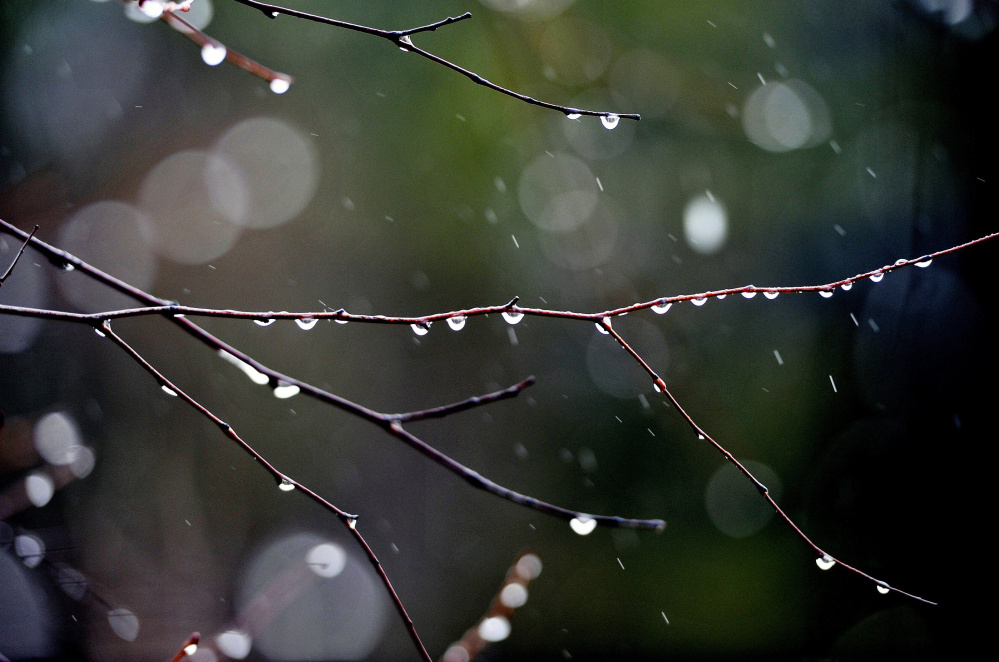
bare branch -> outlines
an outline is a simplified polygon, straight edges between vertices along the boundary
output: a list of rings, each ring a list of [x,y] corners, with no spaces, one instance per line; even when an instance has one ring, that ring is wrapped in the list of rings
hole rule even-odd
[[[26,247],[32,239],[39,228],[36,224],[31,232],[24,241],[21,247],[10,266],[2,276],[0,276],[0,287],[2,287],[5,282],[9,277],[23,254]]]

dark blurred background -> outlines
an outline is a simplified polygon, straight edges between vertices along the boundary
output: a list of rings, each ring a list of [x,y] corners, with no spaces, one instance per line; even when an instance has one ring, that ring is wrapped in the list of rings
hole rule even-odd
[[[474,19],[414,38],[417,44],[510,88],[552,102],[644,115],[609,132],[593,117],[577,121],[497,94],[376,38],[283,17],[273,20],[228,0],[197,0],[187,18],[233,49],[296,78],[284,95],[232,65],[207,66],[195,45],[160,21],[147,22],[120,2],[11,0],[0,5],[0,216],[158,296],[209,307],[419,315],[504,302],[590,312],[665,296],[733,286],[819,284],[960,243],[994,230],[996,3],[980,0],[678,2],[566,0],[295,2],[294,7],[389,30],[414,27],[471,9]],[[401,411],[439,405],[537,376],[538,384],[514,400],[409,428],[426,441],[503,485],[580,511],[668,520],[664,534],[602,529],[581,538],[562,522],[480,493],[359,419],[302,397],[280,398],[161,319],[121,321],[114,327],[165,374],[221,416],[283,471],[355,514],[435,658],[481,616],[519,553],[531,549],[545,564],[507,637],[484,654],[490,660],[934,659],[956,646],[963,580],[995,502],[983,470],[994,427],[995,248],[985,245],[834,294],[724,299],[614,320],[701,425],[755,470],[790,515],[821,547],[889,583],[942,603],[936,609],[890,594],[840,569],[819,571],[812,553],[654,391],[646,375],[591,324],[529,317],[512,327],[497,316],[471,318],[459,333],[441,322],[419,338],[408,328],[320,322],[314,329],[209,319],[198,322],[266,364],[377,410]],[[164,660],[196,629],[206,641],[197,660],[414,660],[405,631],[360,552],[333,518],[296,493],[286,494],[213,427],[87,327],[0,316],[0,652],[12,659]],[[0,303],[94,312],[129,304],[30,251],[0,292]],[[14,258],[18,242],[0,238],[0,271]]]

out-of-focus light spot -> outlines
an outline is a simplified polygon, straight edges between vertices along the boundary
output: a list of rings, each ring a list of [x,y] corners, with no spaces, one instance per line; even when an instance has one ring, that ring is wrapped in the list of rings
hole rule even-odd
[[[93,451],[89,447],[82,445],[71,448],[69,453],[70,461],[70,470],[77,479],[83,479],[91,473],[95,465],[95,456]]]
[[[314,197],[319,181],[319,163],[313,144],[300,133],[283,122],[269,118],[255,118],[242,122],[231,129],[216,143],[215,152],[237,166],[246,183],[248,199],[247,212],[241,219],[233,217],[232,221],[253,228],[272,228],[283,224],[298,215]]]
[[[88,583],[84,575],[75,569],[65,565],[59,565],[57,575],[57,581],[60,587],[68,596],[77,601],[82,600],[86,593]]]
[[[684,236],[691,249],[702,254],[712,254],[721,249],[727,239],[728,229],[728,223],[727,212],[724,206],[714,197],[699,196],[689,201],[683,212],[683,220]]]
[[[359,660],[368,658],[382,640],[387,620],[388,601],[382,586],[368,563],[355,558],[339,545],[315,534],[297,533],[277,540],[255,554],[236,590],[236,608],[243,616],[252,618],[258,611],[257,607],[280,595],[284,606],[281,615],[267,623],[247,621],[247,629],[254,628],[253,653],[273,662],[307,660]],[[315,556],[320,566],[310,566],[313,570],[332,571],[338,555],[327,546],[336,546],[343,554],[343,565],[334,579],[321,579],[301,565]],[[298,578],[289,583],[288,577]]]
[[[610,61],[612,50],[611,41],[602,25],[590,22],[578,17],[566,17],[548,23],[547,27],[541,37],[538,46],[539,57],[551,68],[552,79],[565,86],[583,86],[591,83],[602,76]]]
[[[968,19],[974,9],[972,0],[920,0],[921,7],[928,13],[938,16],[941,21],[948,25],[954,26]]]
[[[504,640],[510,635],[511,629],[511,624],[504,616],[495,616],[484,619],[480,624],[478,630],[479,636],[484,640],[490,642],[496,642]]]
[[[725,534],[735,538],[749,537],[760,530],[774,517],[774,512],[765,499],[761,498],[755,486],[733,465],[726,463],[715,472],[706,488],[705,503],[708,516],[715,527]],[[782,487],[781,482],[776,474],[767,466],[758,462],[743,459],[742,464],[762,482],[766,485],[771,496],[778,500]]]
[[[7,305],[40,308],[49,308],[49,296],[45,271],[34,266],[26,254],[0,290],[0,302]],[[0,317],[0,353],[20,353],[30,348],[43,327],[45,320],[34,318],[5,315]],[[6,270],[20,249],[20,243],[0,236],[0,273]]]
[[[329,578],[339,575],[346,566],[347,558],[345,551],[338,545],[331,543],[324,543],[311,548],[306,557],[306,563],[316,574],[322,577]]]
[[[220,651],[227,656],[234,659],[244,659],[250,652],[252,645],[252,640],[249,634],[240,630],[228,630],[216,636],[215,642]]]
[[[211,22],[214,16],[214,9],[212,0],[196,0],[190,4],[188,11],[180,14],[183,19],[198,30],[204,30]]]
[[[139,621],[135,614],[129,610],[124,608],[116,608],[108,612],[107,617],[110,626],[117,636],[126,641],[132,642],[137,638],[140,626]]]
[[[577,271],[595,268],[605,263],[613,256],[618,245],[621,214],[620,208],[610,196],[604,195],[597,199],[593,210],[588,216],[585,223],[568,232],[554,233],[542,231],[537,232],[538,243],[547,260],[562,268]],[[553,219],[566,218],[573,208],[578,208],[578,202],[591,194],[582,192],[557,198],[551,208]]]
[[[148,289],[153,284],[157,270],[156,256],[144,241],[141,226],[144,220],[140,209],[132,205],[116,201],[102,201],[82,208],[60,229],[58,246],[95,266],[109,271],[119,278],[140,289]],[[60,290],[77,307],[84,310],[109,310],[130,307],[135,301],[77,272],[60,277],[57,281]]]
[[[505,606],[509,608],[518,608],[526,604],[528,597],[528,591],[522,584],[516,583],[511,583],[502,588],[500,595],[500,602]]]
[[[538,227],[549,232],[569,232],[585,224],[596,206],[598,190],[593,173],[580,159],[564,154],[557,154],[552,158],[546,154],[541,156],[525,168],[521,176],[518,187],[518,197],[524,214]]]
[[[597,522],[593,518],[582,516],[584,517],[577,517],[570,520],[570,528],[577,534],[581,536],[586,536],[593,532],[597,526]]]
[[[551,18],[565,11],[575,0],[480,0],[481,3],[497,11],[504,12],[523,20],[531,21]]]
[[[31,534],[23,534],[15,537],[13,545],[15,554],[21,559],[25,566],[32,568],[36,567],[43,561],[45,554],[45,545],[41,539]]]
[[[48,463],[61,466],[72,462],[76,448],[80,446],[79,434],[74,422],[69,415],[63,412],[54,412],[44,416],[37,421],[34,431],[34,441],[36,449],[41,457]]]
[[[446,653],[441,657],[442,662],[470,662],[470,655],[467,649],[463,646],[459,644],[455,644],[447,649]]]
[[[49,503],[53,496],[55,491],[55,487],[54,482],[48,474],[37,472],[28,475],[25,480],[25,488],[29,501],[36,507],[42,508]]]
[[[211,647],[203,646],[199,646],[198,650],[193,654],[189,656],[189,662],[217,662],[218,660],[217,656]]]
[[[534,554],[526,554],[518,560],[516,567],[517,573],[523,578],[529,581],[535,579],[541,574],[542,568],[542,563],[540,558]]]
[[[220,44],[207,43],[202,47],[201,54],[202,58],[205,63],[210,66],[216,66],[225,60],[227,54],[227,50],[225,46]]]
[[[145,240],[161,255],[177,262],[188,264],[201,264],[220,257],[233,246],[241,231],[238,226],[244,223],[249,209],[250,192],[238,168],[220,155],[196,151],[183,151],[165,158],[147,175],[140,190],[140,206],[145,213],[141,227]]]
[[[279,95],[283,94],[290,89],[290,82],[284,78],[278,77],[273,79],[272,79],[269,86],[272,92]]]
[[[743,128],[750,140],[763,149],[773,152],[782,152],[814,146],[825,141],[831,132],[831,125],[828,107],[820,95],[803,81],[791,79],[781,83],[774,83],[757,88],[746,101],[742,116]]]

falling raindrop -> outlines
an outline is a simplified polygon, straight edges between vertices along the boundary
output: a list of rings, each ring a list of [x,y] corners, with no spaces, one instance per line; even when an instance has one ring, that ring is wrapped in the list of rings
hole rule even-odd
[[[287,492],[293,491],[295,488],[295,484],[286,478],[282,478],[281,482],[279,484],[279,490]]]
[[[585,536],[590,534],[595,529],[597,524],[596,520],[584,515],[579,517],[573,518],[570,522],[571,529],[577,534],[581,536]]]
[[[932,262],[932,258],[928,258],[928,259],[921,261],[915,263],[915,266],[922,268],[925,268],[930,266]]]
[[[523,319],[524,315],[525,314],[521,313],[510,311],[503,311],[502,314],[503,317],[509,324],[514,325],[518,323]]]
[[[569,113],[565,116],[570,120],[576,120],[580,119],[582,115],[579,113]]]
[[[447,322],[450,328],[454,331],[458,331],[462,330],[465,325],[466,321],[465,316],[457,315],[447,319]]]
[[[877,590],[880,594],[885,595],[889,594],[891,589],[887,584],[883,582],[879,582],[877,586]]]
[[[297,325],[303,330],[310,330],[315,327],[318,322],[318,319],[312,318],[301,318],[295,320]]]
[[[265,327],[270,325],[274,323],[276,319],[270,318],[266,318],[264,319],[254,319],[254,323],[260,326]]]
[[[595,324],[596,327],[599,332],[605,335],[609,335],[608,327],[612,326],[611,325],[611,321],[609,317],[604,317],[601,321]]]
[[[872,282],[877,283],[881,282],[884,276],[884,273],[878,273],[871,276],[870,279]]]
[[[227,50],[225,46],[220,44],[214,44],[209,42],[202,47],[201,54],[203,61],[210,66],[216,66],[225,60],[227,54]]]
[[[163,392],[172,397],[178,397],[178,393],[166,385],[162,385],[161,388]]]
[[[852,289],[853,284],[854,283],[850,282],[841,286],[842,291],[848,291]]]
[[[290,83],[287,79],[278,77],[280,78],[274,78],[270,83],[270,88],[272,92],[279,95],[287,92],[290,87]]]
[[[691,300],[691,303],[696,306],[702,306],[706,303],[707,299],[706,297],[701,297],[699,298],[695,298]]]
[[[664,314],[671,308],[672,304],[671,302],[666,302],[663,300],[657,305],[653,305],[651,308],[652,311],[657,314]]]
[[[601,117],[601,122],[605,128],[609,130],[613,130],[619,124],[620,118],[619,116],[612,114]]]
[[[421,323],[412,323],[411,327],[414,333],[418,336],[422,336],[426,335],[429,331],[429,323],[419,324]]]
[[[823,290],[819,292],[820,296],[824,298],[830,298],[834,295],[832,290]]]
[[[822,570],[829,570],[837,563],[832,557],[827,554],[823,554],[822,556],[816,559],[816,565]]]
[[[779,292],[775,291],[764,291],[764,296],[768,299],[772,300],[776,298],[779,294]]]
[[[744,298],[750,299],[756,296],[757,292],[755,291],[746,291],[741,293]]]

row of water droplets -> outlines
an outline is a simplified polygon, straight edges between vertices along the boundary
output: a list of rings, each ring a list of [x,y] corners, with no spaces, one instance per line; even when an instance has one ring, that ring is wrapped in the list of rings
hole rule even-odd
[[[602,124],[606,129],[611,130],[615,129],[618,125],[621,118],[615,114],[610,114],[606,115],[601,115],[600,118]],[[567,120],[578,120],[582,117],[582,113],[566,113]]]

